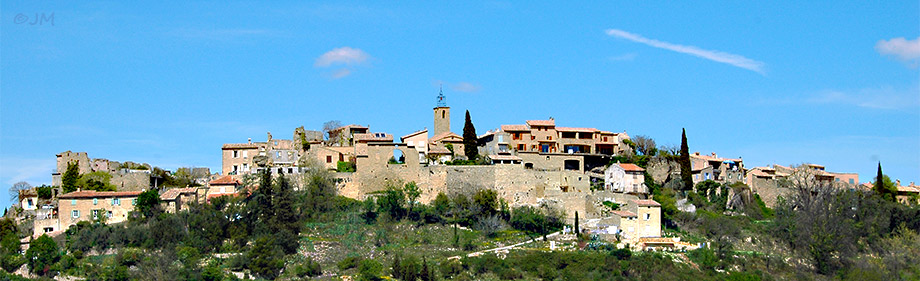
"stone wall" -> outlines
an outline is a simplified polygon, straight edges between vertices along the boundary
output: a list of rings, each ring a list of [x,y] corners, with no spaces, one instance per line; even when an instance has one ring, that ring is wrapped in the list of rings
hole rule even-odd
[[[110,182],[111,184],[115,185],[118,191],[143,191],[151,186],[151,174],[146,172],[130,172],[126,173],[113,173]]]
[[[759,195],[767,207],[774,208],[777,202],[777,197],[785,195],[792,191],[778,186],[776,180],[770,179],[755,178],[751,179],[751,188],[753,192]]]

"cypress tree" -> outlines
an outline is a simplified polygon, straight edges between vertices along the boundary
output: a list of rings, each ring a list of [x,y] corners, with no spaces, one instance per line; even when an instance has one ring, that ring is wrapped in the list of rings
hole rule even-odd
[[[62,177],[62,189],[65,194],[71,192],[76,191],[77,187],[77,183],[79,176],[79,170],[78,165],[76,161],[72,162],[68,162],[66,170]]]
[[[681,178],[684,184],[683,190],[689,190],[693,188],[692,173],[687,140],[685,129],[682,128],[682,132],[680,152],[679,163],[681,171]]]
[[[471,120],[469,111],[467,109],[465,116],[465,124],[463,130],[463,135],[464,153],[466,157],[470,160],[475,160],[478,155],[477,136],[475,128]]]

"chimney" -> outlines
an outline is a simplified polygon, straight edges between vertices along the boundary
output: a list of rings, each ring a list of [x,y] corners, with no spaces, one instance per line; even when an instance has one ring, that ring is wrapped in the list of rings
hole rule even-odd
[[[250,138],[248,138],[248,144],[252,145],[250,144],[252,144],[252,139]]]
[[[700,152],[694,152],[694,155],[699,156],[700,154]]]
[[[900,187],[901,185],[901,183],[899,179],[897,179],[896,182],[896,187]]]
[[[717,158],[717,154],[715,152],[711,152],[711,156],[714,158]]]

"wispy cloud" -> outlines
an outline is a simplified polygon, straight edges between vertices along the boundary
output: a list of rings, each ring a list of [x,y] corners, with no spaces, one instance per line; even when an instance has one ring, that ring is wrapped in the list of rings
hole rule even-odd
[[[359,49],[348,47],[342,47],[340,48],[336,48],[323,54],[315,61],[314,66],[319,67],[326,67],[335,64],[340,64],[351,65],[360,64],[365,62],[371,57],[367,53]]]
[[[624,54],[617,56],[609,57],[608,59],[611,61],[630,61],[634,60],[637,56],[637,54],[635,53],[626,53],[628,54]]]
[[[902,37],[886,40],[880,40],[876,43],[875,48],[880,54],[894,57],[901,61],[908,63],[909,66],[916,68],[920,63],[920,37],[913,40],[908,40]]]
[[[473,93],[474,92],[478,92],[481,90],[481,86],[472,83],[466,82],[460,82],[454,84],[450,86],[454,91],[463,92]]]
[[[333,79],[338,79],[343,78],[351,74],[351,70],[347,69],[348,68],[344,68],[331,73],[330,77]]]
[[[832,90],[824,91],[807,100],[812,103],[827,104],[838,104],[851,105],[859,107],[877,109],[896,109],[915,108],[920,106],[920,86],[916,86],[905,89],[898,89],[887,87],[865,89],[848,92]]]
[[[334,49],[325,53],[315,60],[314,67],[329,67],[335,65],[341,65],[352,66],[364,64],[372,57],[362,50],[345,46]],[[350,68],[344,67],[327,73],[327,76],[332,79],[340,79],[349,76],[354,71]]]
[[[46,184],[50,184],[49,180],[51,173],[56,167],[56,162],[53,157],[43,159],[4,158],[0,160],[0,176],[5,184],[11,185],[17,182],[24,181],[28,182],[33,185]]]
[[[765,63],[750,59],[743,56],[714,50],[706,50],[694,46],[682,45],[646,38],[640,35],[617,29],[608,29],[606,33],[611,36],[647,45],[652,47],[664,49],[680,53],[687,54],[714,61],[731,65],[756,72],[765,75],[764,67]]]

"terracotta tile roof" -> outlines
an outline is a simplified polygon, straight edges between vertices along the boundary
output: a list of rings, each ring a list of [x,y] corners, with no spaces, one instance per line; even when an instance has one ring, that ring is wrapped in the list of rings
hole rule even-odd
[[[353,139],[357,142],[376,142],[381,141],[388,142],[386,141],[393,142],[393,135],[386,133],[381,133],[371,133],[355,134]]]
[[[89,198],[117,197],[135,197],[139,195],[142,191],[105,192],[99,192],[92,190],[85,191],[77,191],[64,194],[57,198],[64,199]]]
[[[239,185],[242,183],[238,180],[236,180],[232,178],[232,176],[227,175],[229,176],[224,176],[208,183],[211,185]]]
[[[431,154],[451,154],[451,152],[445,148],[437,146],[431,145],[430,145],[428,149],[428,153]]]
[[[227,143],[229,144],[224,144],[221,149],[245,149],[247,148],[254,149],[258,148],[258,143]]]
[[[452,132],[443,132],[441,133],[436,135],[429,139],[429,142],[436,142],[449,138],[454,138],[462,141],[462,137]]]
[[[630,163],[618,163],[618,165],[626,171],[629,172],[642,172],[646,170],[634,164]]]
[[[589,128],[569,127],[556,127],[557,132],[558,131],[569,132],[585,132],[592,133],[599,132],[599,130],[595,128]]]
[[[504,131],[530,131],[530,129],[528,125],[501,125],[501,130]]]
[[[657,202],[653,200],[645,200],[641,199],[639,200],[632,200],[634,203],[635,201],[638,206],[661,206],[660,203]]]
[[[424,130],[417,131],[401,137],[401,141],[404,141],[404,139],[424,133],[426,133],[429,131],[426,129],[422,129]]]
[[[555,121],[553,120],[527,120],[526,123],[531,126],[555,126]]]
[[[914,188],[916,187],[906,186],[897,186],[897,190],[898,192],[915,193],[920,193],[920,189]]]
[[[612,214],[622,217],[638,217],[636,214],[628,211],[615,210],[617,211],[611,211]]]
[[[196,193],[198,189],[194,188],[173,188],[175,189],[171,189],[167,190],[160,195],[161,200],[175,200],[180,194],[189,193]]]

